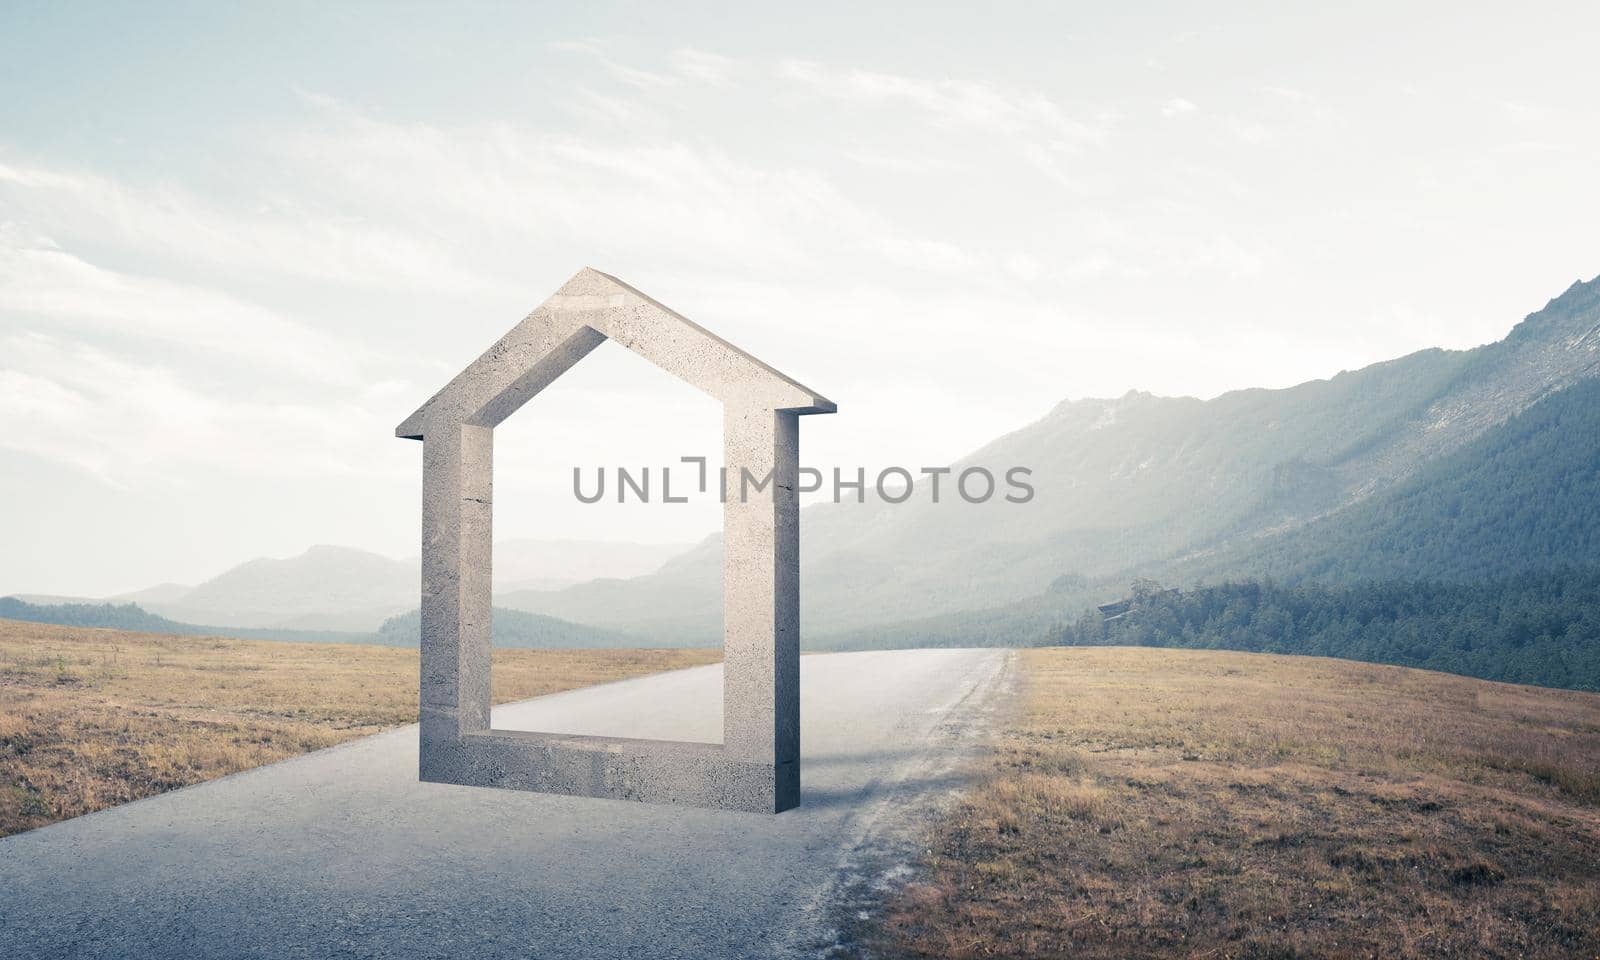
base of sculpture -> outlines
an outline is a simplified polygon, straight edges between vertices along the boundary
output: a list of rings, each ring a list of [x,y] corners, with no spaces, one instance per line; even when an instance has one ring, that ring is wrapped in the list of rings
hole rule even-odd
[[[702,807],[772,814],[795,808],[799,803],[799,764],[778,764],[744,761],[729,757],[721,744],[583,736],[492,729],[429,744],[421,752],[420,779],[424,781],[661,804]]]

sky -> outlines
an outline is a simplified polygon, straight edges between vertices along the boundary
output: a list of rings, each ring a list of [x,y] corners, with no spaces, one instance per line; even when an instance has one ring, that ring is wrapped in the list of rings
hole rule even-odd
[[[903,5],[114,5],[6,3],[0,18],[0,591],[102,596],[168,581],[195,583],[254,556],[287,556],[326,542],[402,557],[418,553],[421,444],[394,439],[393,427],[583,265],[613,273],[837,402],[839,413],[802,421],[802,460],[823,468],[943,465],[1069,400],[1144,391],[1208,398],[1236,388],[1286,386],[1433,346],[1464,348],[1494,340],[1573,282],[1600,274],[1598,7],[1493,5]],[[572,468],[663,466],[721,450],[717,404],[609,343],[496,431],[496,535],[691,543],[721,523],[716,502],[580,505],[572,495]]]

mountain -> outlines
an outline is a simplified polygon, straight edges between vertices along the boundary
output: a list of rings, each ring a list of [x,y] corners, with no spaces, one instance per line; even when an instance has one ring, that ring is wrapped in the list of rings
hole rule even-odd
[[[15,599],[37,604],[55,605],[70,604],[84,604],[88,605],[141,603],[148,602],[176,602],[193,589],[189,586],[171,583],[164,583],[145,589],[101,598],[67,595],[21,593],[10,595]]]
[[[71,595],[16,593],[6,598],[37,605],[95,605],[108,603],[110,601],[96,598]]]
[[[1453,453],[1427,465],[1398,487],[1304,526],[1241,545],[1189,570],[1175,566],[1179,582],[1209,575],[1268,574],[1285,581],[1351,582],[1367,579],[1426,578],[1451,582],[1490,580],[1511,574],[1573,566],[1600,567],[1600,379],[1589,379],[1552,394]]]
[[[1064,575],[1045,592],[1006,604],[848,631],[824,639],[827,647],[860,647],[1044,642],[1081,615],[1090,597],[1122,597],[1132,579],[1187,585],[1244,579],[1267,580],[1266,590],[1343,585],[1365,596],[1422,591],[1433,596],[1452,596],[1455,587],[1506,598],[1508,609],[1528,595],[1559,588],[1583,572],[1600,570],[1600,378],[1592,378],[1554,393],[1390,489],[1303,525],[1239,540],[1219,549],[1161,561],[1095,581]],[[1460,671],[1484,677],[1542,683],[1566,670],[1544,666],[1546,679],[1532,679],[1521,665],[1503,663]],[[1444,669],[1438,662],[1411,654],[1390,662]],[[1157,634],[1178,645],[1189,645],[1181,628]],[[1239,642],[1233,648],[1257,649]]]
[[[175,620],[239,627],[277,627],[303,629],[371,630],[385,619],[416,603],[420,578],[415,565],[353,548],[315,545],[300,556],[282,559],[262,558],[244,563],[194,587],[174,602],[148,602],[148,609]]]
[[[172,583],[163,583],[151,587],[107,598],[110,602],[137,603],[177,603],[194,590],[194,586]]]
[[[418,557],[396,560],[363,550],[337,546],[314,546],[301,555],[287,558],[262,558],[249,561],[191,588],[170,583],[102,600],[77,597],[24,597],[40,603],[138,603],[146,609],[177,621],[234,627],[369,632],[417,603],[420,579]],[[565,587],[597,577],[627,577],[650,573],[687,548],[683,545],[563,540],[513,540],[495,543],[495,577],[498,590]]]
[[[566,620],[634,634],[641,642],[664,645],[716,644],[721,642],[722,538],[719,532],[688,551],[668,561],[654,574],[629,579],[603,578],[557,590],[523,589],[496,592],[496,602],[503,607],[554,616]]]
[[[601,578],[631,578],[653,573],[669,560],[690,548],[689,544],[655,544],[597,541],[511,539],[497,542],[494,546],[494,577],[496,590],[505,591],[524,589],[556,589]]]
[[[907,503],[891,505],[869,494],[864,503],[824,504],[802,510],[802,618],[808,638],[855,633],[934,616],[967,616],[979,610],[1048,598],[1052,607],[1079,605],[1136,576],[1205,569],[1209,560],[1245,557],[1258,545],[1374,501],[1551,394],[1600,374],[1600,280],[1576,283],[1497,342],[1465,351],[1430,350],[1282,390],[1242,389],[1205,401],[1132,392],[1119,399],[1064,402],[1042,420],[998,439],[952,466],[955,471],[982,466],[1001,476],[1014,465],[1032,469],[1033,502],[967,504],[945,487],[937,504],[924,483]],[[653,574],[628,580],[594,582],[556,591],[523,591],[500,596],[505,606],[658,637],[715,634],[720,617],[720,540],[712,537]]]

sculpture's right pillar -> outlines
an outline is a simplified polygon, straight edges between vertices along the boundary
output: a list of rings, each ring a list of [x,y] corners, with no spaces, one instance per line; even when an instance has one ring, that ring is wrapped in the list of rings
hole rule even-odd
[[[772,765],[774,774],[774,813],[799,805],[800,771],[798,508],[798,415],[765,407],[729,404],[725,407],[724,606],[724,749],[730,759]]]

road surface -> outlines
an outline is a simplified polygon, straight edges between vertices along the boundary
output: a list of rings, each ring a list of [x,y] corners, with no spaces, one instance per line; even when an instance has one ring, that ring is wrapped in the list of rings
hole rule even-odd
[[[803,806],[778,817],[419,783],[416,778],[417,729],[413,726],[0,840],[0,957],[230,958],[689,958],[822,956],[835,949],[846,921],[908,854],[905,842],[920,813],[957,783],[959,761],[973,749],[1007,679],[1008,654],[995,650],[918,650],[806,656],[802,662]],[[495,727],[717,742],[721,725],[721,667],[714,665],[577,690],[494,709]]]

